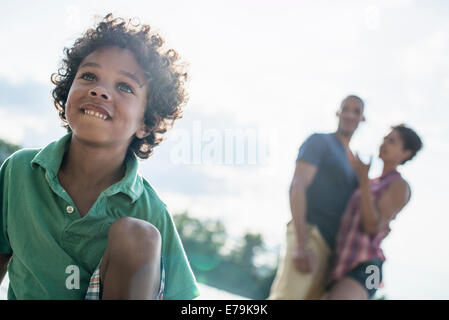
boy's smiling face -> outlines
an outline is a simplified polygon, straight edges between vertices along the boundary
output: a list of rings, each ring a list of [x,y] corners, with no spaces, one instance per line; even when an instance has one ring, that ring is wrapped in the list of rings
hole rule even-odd
[[[123,146],[127,148],[134,137],[142,138],[148,135],[144,125],[143,118],[147,102],[147,88],[144,75],[132,52],[127,49],[122,49],[118,47],[103,47],[89,54],[80,64],[68,94],[66,105],[66,118],[75,136],[81,140],[100,146]]]

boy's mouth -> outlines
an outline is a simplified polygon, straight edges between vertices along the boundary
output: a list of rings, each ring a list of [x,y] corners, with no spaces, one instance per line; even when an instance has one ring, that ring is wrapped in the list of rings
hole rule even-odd
[[[89,103],[84,105],[80,108],[82,112],[86,115],[92,116],[104,120],[109,120],[112,118],[111,117],[107,111],[103,108],[99,106]]]
[[[92,110],[84,109],[84,114],[87,115],[93,116],[99,118],[103,120],[107,120],[110,119],[109,117],[105,115],[98,112],[96,112]]]

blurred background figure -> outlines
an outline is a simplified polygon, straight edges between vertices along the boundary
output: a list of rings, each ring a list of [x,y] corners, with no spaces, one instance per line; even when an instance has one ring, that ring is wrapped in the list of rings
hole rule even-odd
[[[356,95],[350,95],[343,100],[337,114],[339,120],[337,131],[333,133],[311,135],[300,147],[295,170],[290,189],[290,201],[292,218],[287,227],[287,241],[269,299],[319,299],[324,294],[330,259],[333,254],[335,239],[340,223],[341,216],[349,198],[358,186],[357,176],[350,164],[346,154],[349,147],[349,143],[360,122],[365,120],[363,115],[364,109],[364,101]]]
[[[393,126],[391,131],[384,139],[379,150],[379,156],[383,163],[383,170],[380,177],[370,180],[368,174],[372,162],[366,164],[361,161],[358,155],[354,156],[350,150],[347,151],[348,159],[357,175],[360,185],[350,199],[343,217],[337,239],[335,254],[332,258],[332,268],[329,280],[332,285],[326,299],[365,299],[372,298],[379,287],[382,280],[382,267],[385,257],[381,248],[381,242],[390,232],[389,224],[410,200],[411,194],[410,186],[397,170],[397,167],[412,159],[422,147],[422,142],[419,136],[411,129],[403,125]]]

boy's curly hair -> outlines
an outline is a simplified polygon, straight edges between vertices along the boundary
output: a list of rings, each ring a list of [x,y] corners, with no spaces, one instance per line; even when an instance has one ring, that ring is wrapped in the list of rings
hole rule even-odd
[[[153,148],[162,141],[162,135],[172,126],[174,121],[182,117],[182,108],[188,98],[185,88],[187,77],[184,64],[180,63],[178,54],[174,49],[164,49],[164,40],[158,33],[151,31],[149,25],[141,24],[133,24],[131,18],[127,21],[121,18],[114,18],[110,12],[98,24],[95,28],[90,28],[79,38],[75,42],[72,48],[64,48],[65,56],[57,73],[51,74],[51,81],[56,87],[51,91],[55,106],[62,121],[62,126],[71,131],[64,113],[68,94],[79,66],[83,59],[91,53],[104,46],[114,46],[127,49],[132,52],[146,77],[146,82],[150,84],[147,97],[147,104],[144,116],[144,121],[150,134],[141,140],[135,136],[129,147],[139,158],[146,159],[152,154]]]

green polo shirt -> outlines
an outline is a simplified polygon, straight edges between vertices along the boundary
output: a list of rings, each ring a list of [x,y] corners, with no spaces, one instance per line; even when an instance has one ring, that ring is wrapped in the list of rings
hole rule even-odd
[[[126,159],[126,172],[123,179],[102,192],[86,216],[81,217],[72,199],[59,182],[57,174],[64,155],[68,150],[71,139],[71,132],[60,139],[41,149],[23,149],[10,156],[3,164],[0,170],[0,253],[12,253],[12,258],[8,267],[10,283],[8,291],[8,299],[84,299],[91,276],[103,255],[107,242],[107,235],[110,225],[118,218],[126,216],[141,219],[152,223],[160,232],[162,239],[161,253],[165,270],[165,280],[164,299],[193,299],[199,295],[196,282],[171,216],[163,203],[147,181],[137,173],[138,163],[136,156],[132,155]],[[75,279],[79,269],[79,282]]]

